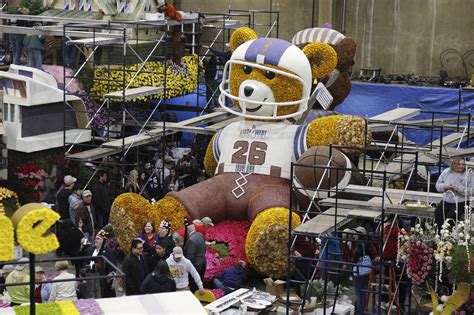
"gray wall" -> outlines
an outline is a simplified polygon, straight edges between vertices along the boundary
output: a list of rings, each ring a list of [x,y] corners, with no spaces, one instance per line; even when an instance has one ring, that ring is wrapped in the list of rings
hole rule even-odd
[[[358,45],[355,69],[373,67],[381,67],[384,74],[404,74],[411,73],[428,76],[438,76],[441,67],[440,54],[447,49],[456,49],[461,55],[474,48],[474,0],[332,0],[332,23],[336,29],[355,39]],[[279,9],[280,15],[279,37],[288,40],[298,31],[312,26],[312,10],[314,4],[315,12],[313,22],[315,26],[330,21],[324,20],[318,23],[319,4],[326,5],[328,0],[308,0],[205,0],[182,0],[182,9],[206,12],[227,12],[229,6],[233,9]],[[465,75],[461,57],[455,53],[448,53],[443,60],[450,77]],[[469,78],[474,71],[474,53],[467,70]],[[343,6],[346,2],[345,26],[343,31]],[[257,30],[260,36],[265,35],[263,30]],[[268,23],[267,16],[264,20]]]

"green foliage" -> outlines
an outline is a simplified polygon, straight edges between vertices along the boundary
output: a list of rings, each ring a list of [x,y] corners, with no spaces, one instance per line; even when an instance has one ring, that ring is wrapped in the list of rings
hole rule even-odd
[[[452,260],[452,264],[450,272],[450,275],[457,283],[462,282],[470,282],[469,277],[473,278],[472,277],[472,273],[469,275],[468,268],[468,264],[471,262],[468,260],[467,249],[465,246],[455,245],[451,252]]]
[[[22,7],[25,7],[29,9],[29,14],[27,15],[38,15],[47,10],[44,8],[41,0],[21,0],[18,4],[14,5],[9,5],[8,10],[9,13],[18,14],[18,9]]]
[[[317,297],[318,299],[319,300],[323,298],[324,290],[324,280],[322,279],[316,279],[309,283],[308,288],[306,294],[306,299],[308,299],[311,297]],[[330,281],[327,281],[326,295],[331,294],[335,294],[335,288],[334,284]],[[301,284],[301,292],[304,292],[305,286],[305,284]]]
[[[217,244],[209,245],[209,246],[213,248],[219,252],[219,257],[221,258],[225,258],[229,256],[229,250],[227,244],[221,243],[215,243]]]

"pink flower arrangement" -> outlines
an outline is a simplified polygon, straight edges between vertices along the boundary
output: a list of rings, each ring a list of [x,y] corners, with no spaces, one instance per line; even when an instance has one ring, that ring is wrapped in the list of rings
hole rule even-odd
[[[246,261],[247,263],[248,260],[245,254],[245,240],[251,223],[247,221],[233,221],[227,220],[218,224],[213,227],[209,227],[206,231],[206,241],[214,241],[227,244],[229,252],[229,257],[221,258],[219,256],[219,252],[215,249],[211,247],[207,247],[206,256],[207,266],[205,276],[205,280],[206,282],[210,281],[219,275],[219,273],[225,269],[232,267],[240,260]]]
[[[225,293],[223,290],[217,289],[212,289],[214,290],[210,290],[208,291],[212,292],[216,299],[218,299],[226,294]]]
[[[45,184],[44,180],[46,177],[46,172],[42,169],[35,163],[23,163],[18,165],[14,165],[15,175],[20,181],[22,187],[28,189],[28,188],[33,190],[33,200],[38,201],[40,200],[38,190],[44,188]]]
[[[407,269],[407,275],[412,281],[415,285],[419,285],[425,282],[425,280],[429,273],[431,269],[433,254],[433,249],[428,247],[428,246],[419,240],[411,245],[408,252]]]

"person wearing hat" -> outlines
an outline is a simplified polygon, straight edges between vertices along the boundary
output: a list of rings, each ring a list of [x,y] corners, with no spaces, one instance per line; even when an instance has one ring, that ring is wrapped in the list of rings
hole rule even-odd
[[[70,175],[66,175],[63,180],[63,184],[58,191],[56,195],[56,211],[61,215],[61,220],[66,220],[64,219],[70,218],[69,211],[69,197],[73,191],[74,184],[78,179]]]
[[[48,302],[51,292],[51,287],[52,287],[51,283],[36,283],[35,286],[35,302],[38,303],[44,303]],[[40,266],[36,266],[35,269],[35,280],[38,281],[45,281],[46,279],[44,271],[42,267]]]
[[[80,204],[81,204],[82,200],[82,189],[79,183],[77,182],[73,184],[72,192],[68,198],[69,204],[69,216],[72,222],[75,222],[75,218],[77,209]]]
[[[29,260],[26,258],[21,258],[18,262],[22,264],[16,264],[13,271],[7,276],[5,283],[7,285],[7,291],[11,297],[11,301],[10,305],[15,306],[20,305],[24,303],[29,303],[29,293],[30,295],[29,285],[8,286],[10,284],[29,282],[29,273],[28,264]]]
[[[94,240],[95,231],[97,227],[95,216],[95,211],[94,206],[92,203],[92,192],[89,190],[84,190],[82,193],[82,200],[81,204],[77,208],[76,215],[76,219],[75,223],[78,228],[81,229],[84,234],[87,235],[88,240],[92,243],[93,238]]]
[[[160,226],[158,232],[157,242],[161,242],[165,247],[166,248],[165,259],[169,257],[175,245],[172,235],[170,235],[171,226],[171,222],[170,222],[166,220],[162,220],[160,224]]]
[[[12,265],[6,264],[8,265],[4,265],[0,271],[0,284],[5,284],[5,281],[8,275],[14,270],[14,266]],[[6,287],[2,286],[0,288],[0,295],[3,295],[5,288]]]
[[[203,283],[197,271],[191,262],[191,261],[184,257],[182,248],[176,246],[173,250],[172,254],[166,261],[169,267],[171,275],[175,281],[176,285],[178,291],[182,291],[189,290],[189,274],[193,278],[197,285],[199,289],[200,295],[204,294]]]

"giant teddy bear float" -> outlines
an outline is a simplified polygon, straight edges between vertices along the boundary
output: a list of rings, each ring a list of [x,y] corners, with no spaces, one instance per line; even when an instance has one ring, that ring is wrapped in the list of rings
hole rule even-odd
[[[214,135],[208,146],[204,162],[207,174],[215,176],[178,192],[171,192],[151,207],[146,200],[134,194],[128,193],[118,196],[112,208],[111,219],[115,229],[122,231],[118,235],[123,248],[128,248],[131,239],[140,232],[146,220],[152,220],[157,223],[164,219],[171,221],[174,230],[182,226],[184,218],[198,219],[207,216],[217,223],[224,220],[249,220],[251,224],[245,244],[247,258],[253,267],[262,274],[279,277],[286,273],[287,263],[287,246],[288,234],[291,162],[295,162],[310,148],[331,143],[348,146],[364,146],[367,139],[365,121],[359,117],[334,115],[317,119],[304,126],[291,123],[302,116],[307,109],[312,90],[318,79],[326,78],[337,69],[337,53],[333,45],[322,42],[305,43],[303,49],[284,40],[272,38],[257,38],[253,30],[241,27],[232,34],[230,44],[232,55],[224,69],[224,79],[220,86],[221,94],[219,102],[224,109],[244,119],[230,124]],[[293,228],[301,223],[298,215],[292,214]],[[342,88],[347,90],[346,84]]]

